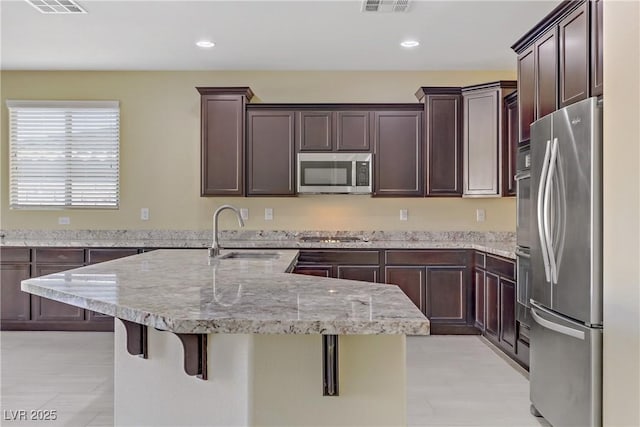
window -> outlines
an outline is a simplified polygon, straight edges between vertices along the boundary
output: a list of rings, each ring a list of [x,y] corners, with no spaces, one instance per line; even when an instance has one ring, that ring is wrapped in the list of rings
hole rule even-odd
[[[7,101],[10,119],[10,208],[118,208],[119,199],[119,101]]]

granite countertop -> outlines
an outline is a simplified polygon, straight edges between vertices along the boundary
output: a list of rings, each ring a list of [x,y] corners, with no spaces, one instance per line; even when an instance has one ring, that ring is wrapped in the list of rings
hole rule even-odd
[[[298,250],[279,250],[269,251],[277,254],[277,259],[210,259],[205,249],[164,249],[22,281],[22,290],[36,295],[160,329],[180,333],[325,334],[396,334],[429,335],[429,321],[397,286],[309,276],[287,273],[297,260]],[[237,252],[258,252],[246,250]]]
[[[221,245],[230,248],[319,249],[473,249],[509,258],[515,259],[515,234],[511,232],[469,232],[459,231],[439,232],[417,231],[406,232],[370,231],[291,231],[231,230],[221,232]],[[203,230],[0,230],[0,246],[22,246],[130,247],[179,248],[205,248],[211,245],[211,231]],[[304,241],[311,237],[332,236],[340,241]]]

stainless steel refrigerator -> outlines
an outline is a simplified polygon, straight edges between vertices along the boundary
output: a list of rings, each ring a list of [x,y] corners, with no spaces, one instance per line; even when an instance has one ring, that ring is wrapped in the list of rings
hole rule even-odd
[[[542,416],[555,427],[574,426],[602,426],[602,160],[602,108],[597,98],[590,98],[564,108],[534,122],[531,127],[531,227],[532,233],[530,258],[531,264],[531,278],[530,395],[532,413]]]

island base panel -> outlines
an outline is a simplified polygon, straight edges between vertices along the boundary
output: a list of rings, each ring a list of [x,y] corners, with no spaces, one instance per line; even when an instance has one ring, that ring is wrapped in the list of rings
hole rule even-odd
[[[183,369],[183,350],[181,342],[174,334],[148,328],[148,360],[132,356],[126,351],[125,329],[121,322],[115,322],[115,426],[223,426],[234,425],[243,426],[294,425],[299,426],[406,425],[406,341],[403,335],[351,335],[339,337],[340,396],[323,397],[322,352],[322,337],[318,335],[278,335],[210,334],[207,338],[207,368],[209,375],[205,381],[186,375]]]

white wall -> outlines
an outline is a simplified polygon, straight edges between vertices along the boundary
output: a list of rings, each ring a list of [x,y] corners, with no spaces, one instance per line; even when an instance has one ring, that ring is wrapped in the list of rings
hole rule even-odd
[[[640,3],[636,1],[624,1],[605,0],[604,5],[604,142],[603,164],[604,172],[604,410],[604,425],[608,427],[640,427],[640,217]]]

